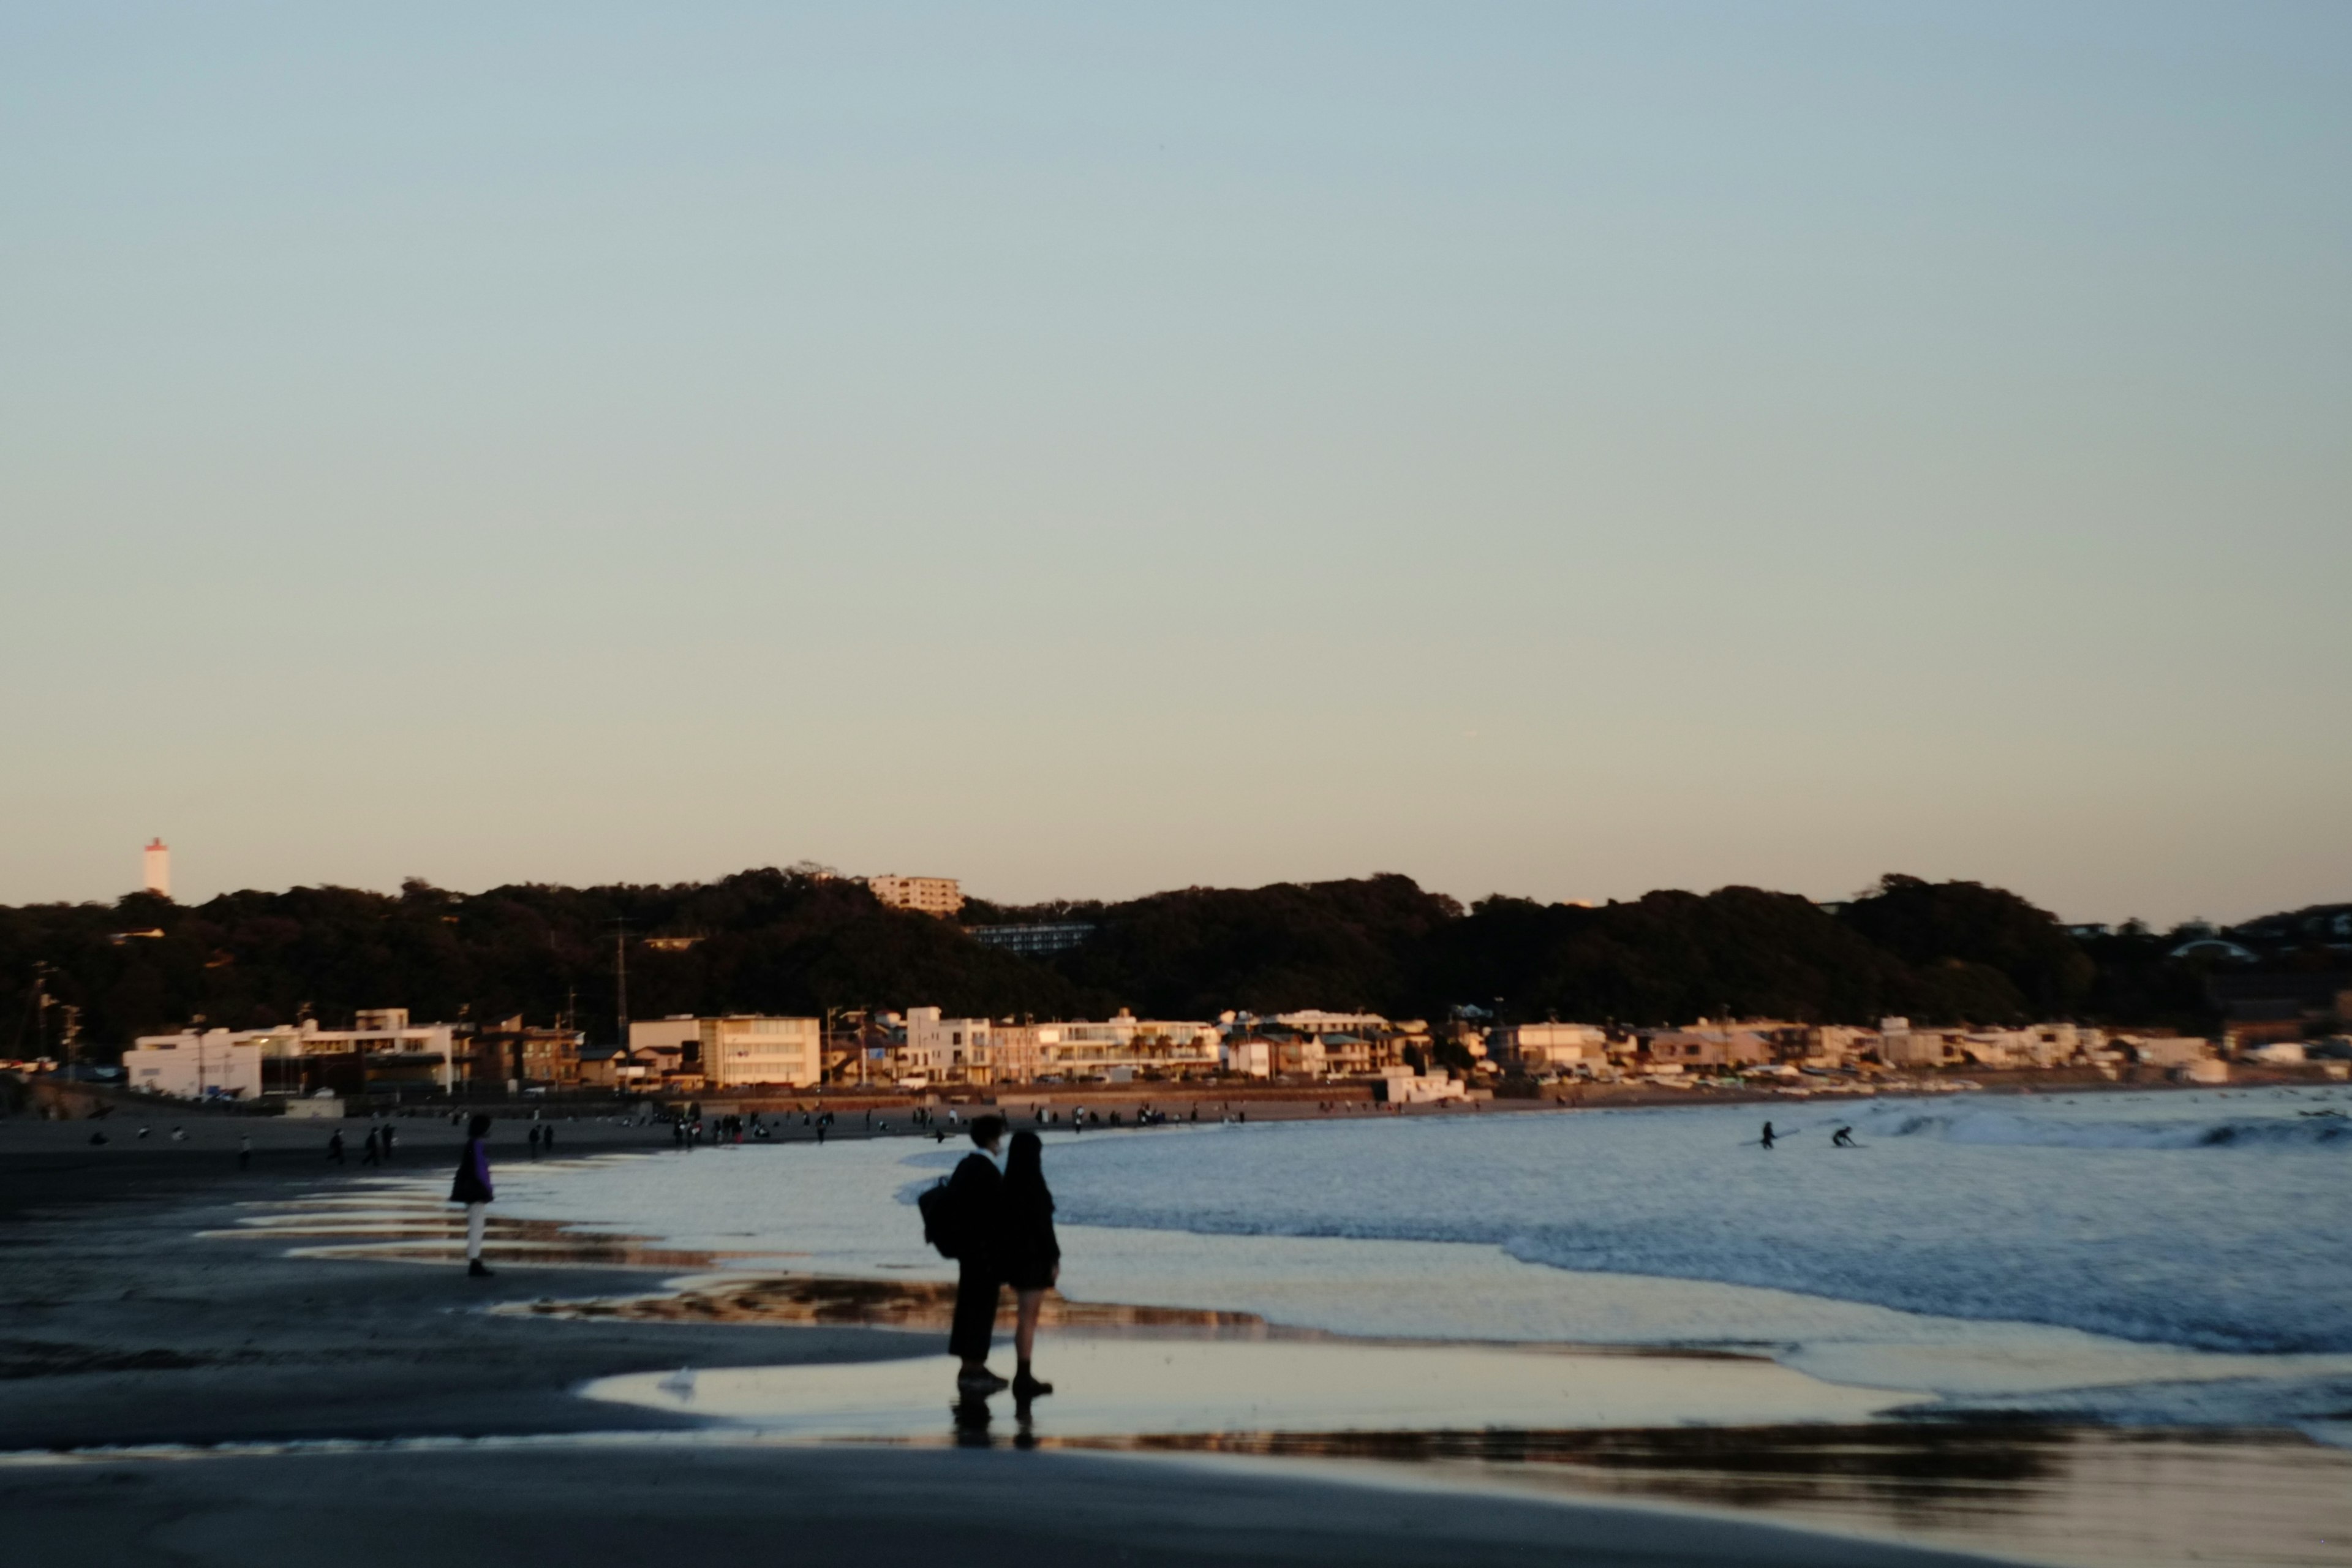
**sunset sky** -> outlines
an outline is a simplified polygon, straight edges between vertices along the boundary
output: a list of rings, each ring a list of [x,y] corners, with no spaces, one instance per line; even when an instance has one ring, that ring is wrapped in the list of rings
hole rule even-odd
[[[1836,898],[1891,870],[2006,884],[2073,919],[2230,919],[2352,892],[2352,5],[9,5],[0,36],[0,902],[110,898],[136,885],[141,844],[170,839],[183,900],[244,886],[684,879],[809,857],[852,871],[948,874],[1000,900],[1403,871],[1445,892],[1593,899],[1744,882]]]

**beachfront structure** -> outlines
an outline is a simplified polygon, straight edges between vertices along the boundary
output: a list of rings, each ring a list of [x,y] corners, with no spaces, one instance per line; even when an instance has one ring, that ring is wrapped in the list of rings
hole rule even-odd
[[[2151,1036],[2147,1037],[2118,1036],[2116,1042],[2141,1065],[2179,1069],[2213,1058],[2211,1042],[2201,1037]]]
[[[877,900],[889,907],[912,910],[942,918],[951,918],[961,911],[963,902],[958,879],[947,878],[903,877],[892,873],[866,879],[866,884]]]
[[[1504,1063],[1529,1075],[1605,1065],[1608,1055],[1608,1034],[1602,1026],[1586,1024],[1548,1022],[1497,1026],[1487,1037],[1487,1051]]]
[[[1946,1039],[1941,1032],[1930,1030],[1914,1031],[1907,1016],[1890,1016],[1880,1019],[1877,1049],[1881,1061],[1888,1066],[1939,1066],[1946,1058]]]
[[[246,1092],[255,1095],[310,1095],[324,1090],[346,1094],[425,1089],[449,1090],[456,1082],[461,1039],[471,1033],[469,1025],[412,1023],[405,1008],[360,1010],[351,1029],[325,1029],[308,1018],[296,1026],[240,1031],[216,1030],[139,1037],[125,1057],[126,1081],[133,1087],[154,1087],[165,1093],[190,1093],[161,1085],[193,1080],[200,1069],[200,1058],[175,1055],[203,1040],[205,1047],[250,1046],[258,1062],[258,1075]]]
[[[1465,1100],[1468,1097],[1467,1086],[1443,1070],[1423,1075],[1408,1067],[1397,1067],[1372,1077],[1374,1100],[1392,1104],[1433,1103]]]
[[[122,1058],[126,1084],[133,1089],[191,1100],[225,1098],[258,1099],[262,1093],[262,1047],[248,1036],[217,1029],[201,1033],[192,1030],[171,1036],[143,1037]]]
[[[921,1079],[927,1083],[994,1082],[998,1063],[992,1049],[998,1026],[987,1018],[945,1018],[938,1006],[910,1008],[905,1016],[905,1042],[899,1052],[901,1077]]]
[[[736,1015],[710,1017],[680,1015],[658,1020],[633,1021],[629,1026],[630,1063],[650,1070],[635,1076],[696,1076],[710,1089],[756,1085],[814,1086],[821,1080],[823,1068],[822,1024],[817,1018]]]

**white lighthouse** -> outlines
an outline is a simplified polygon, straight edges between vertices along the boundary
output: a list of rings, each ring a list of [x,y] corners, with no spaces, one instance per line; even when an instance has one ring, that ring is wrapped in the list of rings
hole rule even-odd
[[[170,850],[160,837],[156,837],[144,848],[144,890],[167,899],[171,896]]]

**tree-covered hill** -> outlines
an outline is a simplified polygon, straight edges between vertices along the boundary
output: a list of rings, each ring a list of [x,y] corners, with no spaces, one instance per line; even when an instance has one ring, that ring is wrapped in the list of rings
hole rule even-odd
[[[1867,896],[1836,907],[1749,887],[1655,894],[1591,909],[1496,896],[1467,909],[1399,875],[1253,889],[1186,889],[1121,902],[1009,907],[974,903],[961,923],[884,908],[859,884],[811,870],[768,868],[695,884],[583,888],[522,885],[463,895],[412,881],[392,895],[331,887],[234,893],[191,907],[141,894],[113,903],[0,908],[1,1054],[55,1048],[65,1012],[53,1006],[37,1041],[29,1003],[37,987],[78,1011],[85,1042],[102,1052],[142,1034],[196,1022],[238,1028],[292,1022],[306,1015],[337,1026],[361,1007],[407,1006],[418,1019],[571,1018],[600,1040],[614,1036],[616,942],[626,942],[631,1016],[748,1011],[811,1015],[831,1008],[938,1005],[957,1016],[1101,1016],[1121,1005],[1155,1016],[1206,1018],[1229,1006],[1262,1013],[1313,1006],[1437,1017],[1459,1003],[1500,1008],[1507,1017],[1663,1023],[1722,1013],[1859,1023],[1896,1012],[1924,1022],[2001,1022],[2068,1016],[2129,1023],[2202,1022],[2201,970],[2168,957],[2171,942],[2134,927],[2080,940],[2019,896],[1977,884],[1890,876]],[[1082,920],[1097,929],[1080,947],[1035,959],[975,942],[967,924]],[[2333,928],[2316,915],[2270,919],[2295,942]]]

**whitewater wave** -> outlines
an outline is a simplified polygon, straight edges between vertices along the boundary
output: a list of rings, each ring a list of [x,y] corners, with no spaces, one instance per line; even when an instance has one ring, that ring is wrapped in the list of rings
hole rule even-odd
[[[2073,1121],[2036,1118],[1999,1110],[1974,1108],[1952,1111],[1903,1111],[1867,1130],[1885,1138],[1935,1138],[1959,1144],[2100,1150],[2273,1149],[2312,1148],[2352,1151],[2352,1119],[2332,1116],[2158,1121]]]

